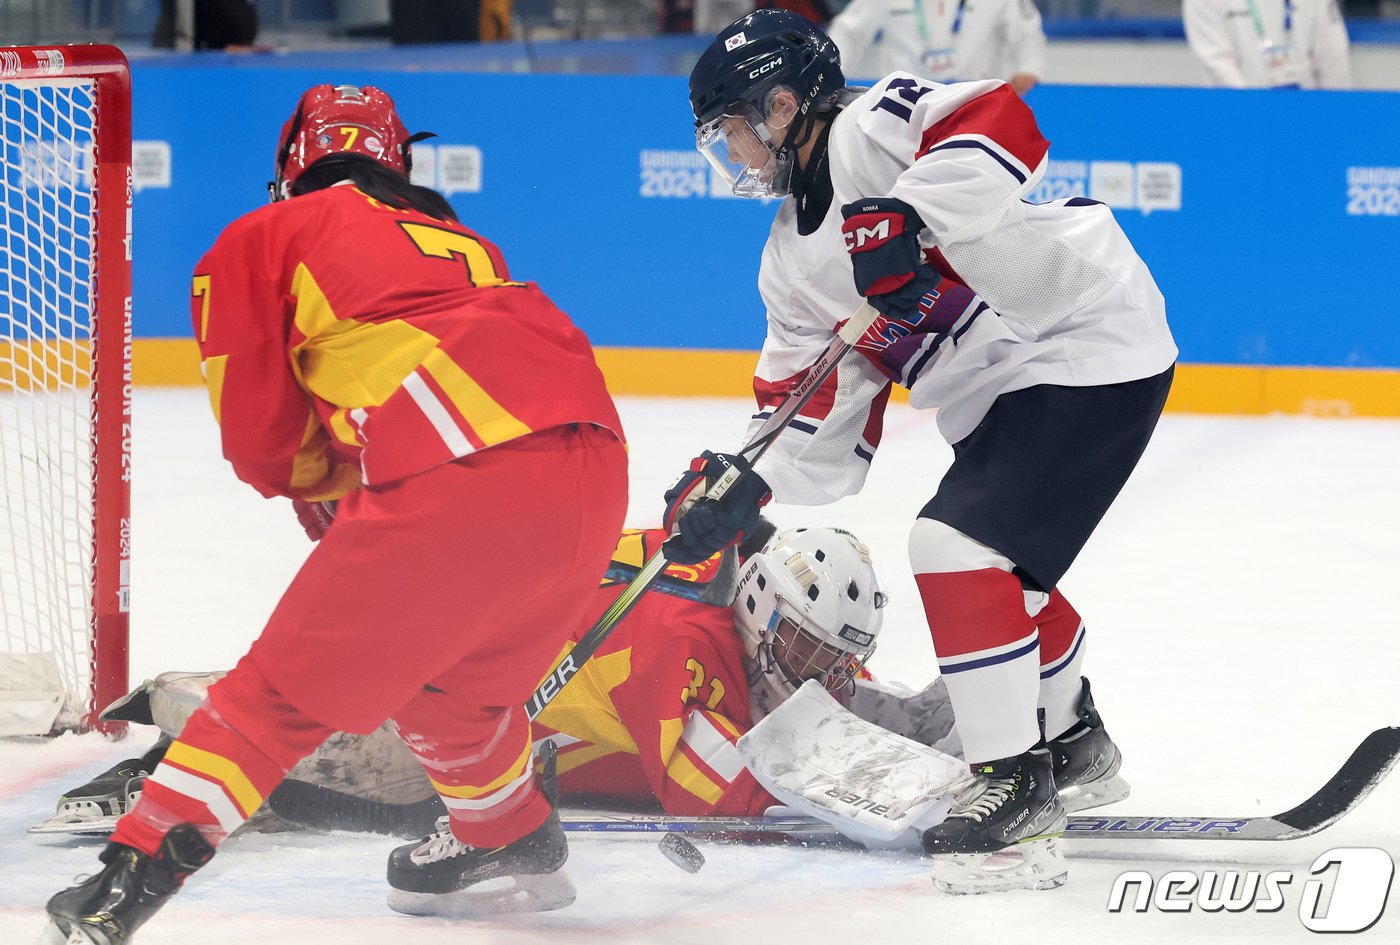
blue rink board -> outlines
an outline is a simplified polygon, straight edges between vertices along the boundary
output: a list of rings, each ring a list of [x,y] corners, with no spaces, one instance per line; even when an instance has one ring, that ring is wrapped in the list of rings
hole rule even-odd
[[[410,130],[435,130],[436,184],[458,189],[450,197],[466,223],[502,246],[515,277],[536,280],[600,345],[756,349],[764,332],[755,284],[758,256],[776,204],[711,196],[708,172],[694,150],[684,78],[528,75],[235,68],[174,69],[137,63],[133,70],[136,140],[170,145],[170,184],[142,185],[136,204],[135,332],[144,337],[188,337],[188,276],[200,255],[229,221],[263,203],[278,133],[302,89],[321,80],[380,85],[394,95]],[[1400,92],[1260,92],[1187,89],[1042,86],[1030,94],[1054,160],[1037,200],[1086,192],[1118,203],[1117,216],[1162,285],[1184,361],[1400,368],[1400,315],[1393,290],[1400,253]]]

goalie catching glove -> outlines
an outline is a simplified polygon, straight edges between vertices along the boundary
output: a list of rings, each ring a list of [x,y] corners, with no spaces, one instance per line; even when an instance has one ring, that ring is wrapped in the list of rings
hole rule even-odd
[[[946,278],[926,263],[917,236],[925,225],[913,208],[894,197],[871,197],[842,206],[844,243],[851,257],[856,288],[881,314],[854,345],[887,378],[906,387],[912,387],[924,365],[977,297],[969,288]]]
[[[771,499],[771,489],[742,456],[706,451],[691,462],[690,467],[664,495],[666,506],[662,524],[672,536],[662,547],[668,561],[680,564],[691,564],[706,560],[723,549],[741,541],[759,526],[761,507]],[[733,466],[742,473],[725,494],[717,499],[707,497],[706,492]]]

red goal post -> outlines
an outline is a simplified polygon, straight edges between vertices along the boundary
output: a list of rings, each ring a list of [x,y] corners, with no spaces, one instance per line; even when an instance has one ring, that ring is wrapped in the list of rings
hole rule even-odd
[[[127,691],[130,529],[132,169],[130,77],[126,58],[115,46],[0,47],[0,227],[6,242],[0,254],[0,444],[0,657],[0,735],[39,734],[60,729],[119,726],[96,726],[95,713]]]

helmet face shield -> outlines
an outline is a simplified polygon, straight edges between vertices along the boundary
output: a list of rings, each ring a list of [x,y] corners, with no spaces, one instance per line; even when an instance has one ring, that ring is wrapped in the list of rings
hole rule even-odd
[[[837,646],[832,643],[828,634],[809,628],[785,615],[780,615],[773,627],[769,644],[771,667],[782,675],[795,690],[808,680],[818,679],[827,691],[837,693],[844,690],[869,658],[874,649],[873,643],[868,646]]]
[[[692,69],[689,82],[690,106],[700,133],[696,142],[720,175],[730,182],[736,196],[780,197],[789,193],[794,141],[811,131],[811,110],[825,102],[845,85],[838,48],[827,34],[799,14],[785,9],[758,9],[739,18],[719,32]],[[750,119],[750,128],[777,159],[773,165],[717,150],[709,137],[715,130],[714,123],[722,117],[738,116],[749,106],[758,110],[757,120]],[[729,128],[730,145],[739,146],[743,128]],[[784,103],[774,101],[778,92],[786,92]],[[769,134],[759,131],[765,123]]]
[[[791,172],[790,155],[774,148],[772,134],[758,110],[750,105],[738,114],[721,116],[696,128],[696,148],[738,197],[780,197],[788,194]]]

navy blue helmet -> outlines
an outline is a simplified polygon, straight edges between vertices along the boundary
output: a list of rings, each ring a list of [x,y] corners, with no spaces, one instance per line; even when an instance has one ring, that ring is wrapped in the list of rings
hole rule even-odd
[[[697,62],[690,77],[690,97],[697,127],[724,115],[739,114],[746,104],[764,112],[766,94],[777,86],[787,87],[798,99],[800,116],[806,116],[813,104],[825,100],[845,85],[837,46],[823,31],[801,16],[788,10],[762,9],[742,17],[721,31]]]
[[[803,17],[786,10],[762,9],[741,18],[722,30],[694,67],[690,81],[690,96],[696,123],[696,146],[735,195],[749,197],[779,197],[790,193],[796,154],[812,135],[815,113],[845,86],[837,48],[827,35]]]

